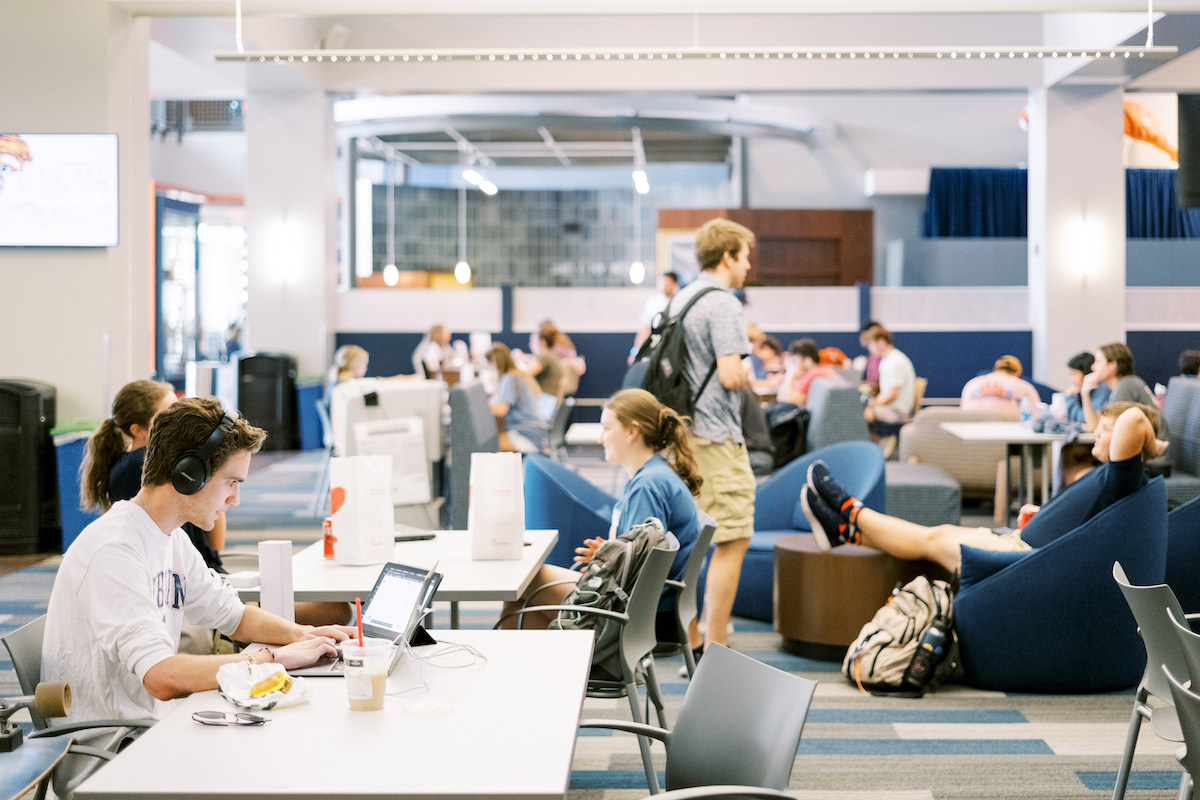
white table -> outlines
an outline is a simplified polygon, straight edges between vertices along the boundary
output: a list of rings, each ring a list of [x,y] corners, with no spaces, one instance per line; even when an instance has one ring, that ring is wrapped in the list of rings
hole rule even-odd
[[[463,601],[514,601],[520,598],[558,540],[557,530],[526,530],[526,545],[520,560],[477,561],[471,559],[471,537],[468,531],[435,531],[435,538],[431,540],[395,543],[393,561],[410,566],[429,568],[436,562],[443,579],[437,591],[436,600],[451,602],[451,628],[458,628],[458,602]],[[316,601],[353,602],[356,597],[367,598],[379,575],[382,565],[346,566],[324,558],[323,542],[317,542],[294,555],[292,560],[294,598],[298,601]],[[259,589],[238,589],[243,601],[259,600]]]
[[[388,681],[389,693],[421,686],[421,670],[430,692],[387,697],[382,711],[350,712],[343,680],[332,678],[306,678],[312,701],[294,707],[258,713],[272,720],[259,727],[212,727],[192,721],[195,710],[237,710],[214,691],[193,694],[75,792],[79,799],[210,797],[232,800],[259,798],[404,798],[412,800],[444,797],[563,798],[568,788],[573,753],[591,658],[592,633],[565,631],[471,631],[445,632],[447,641],[473,645],[489,659],[466,669],[442,670],[405,658]],[[421,697],[442,698],[453,704],[447,710],[422,714],[408,706]],[[437,649],[437,645],[416,649],[423,654]]]
[[[952,422],[941,423],[941,429],[965,441],[981,441],[1004,442],[1009,449],[1019,445],[1020,465],[1020,478],[1018,484],[1018,498],[1022,505],[1033,497],[1033,447],[1039,448],[1042,456],[1046,455],[1055,441],[1061,442],[1066,438],[1060,434],[1036,433],[1018,422],[994,421]],[[1001,496],[1005,498],[1003,513],[1005,526],[1009,524],[1007,455],[1005,469],[1001,470],[1002,490]],[[1050,469],[1049,459],[1042,458],[1042,494],[1043,502],[1050,497]]]
[[[572,423],[568,428],[564,436],[565,443],[569,445],[598,445],[600,441],[601,423]]]

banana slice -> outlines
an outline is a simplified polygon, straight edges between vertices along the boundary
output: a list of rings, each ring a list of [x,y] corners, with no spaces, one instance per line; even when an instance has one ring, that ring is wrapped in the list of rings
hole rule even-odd
[[[285,672],[281,671],[272,675],[256,684],[251,688],[250,693],[251,697],[260,697],[276,691],[286,693],[290,690],[294,682],[293,678]]]

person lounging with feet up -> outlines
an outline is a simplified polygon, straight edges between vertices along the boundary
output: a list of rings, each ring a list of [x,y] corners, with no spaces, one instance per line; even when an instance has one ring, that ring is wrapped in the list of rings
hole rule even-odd
[[[999,534],[988,529],[946,525],[925,527],[866,508],[837,482],[824,463],[818,460],[810,466],[807,484],[802,490],[801,501],[819,547],[824,551],[845,543],[865,545],[907,560],[925,559],[937,562],[954,574],[960,567],[962,546],[998,551],[1031,550],[1031,546],[1022,539],[1022,530]],[[1045,525],[1065,534],[1124,497],[1131,495],[1147,483],[1145,461],[1162,453],[1167,444],[1157,438],[1161,416],[1153,406],[1121,401],[1106,408],[1097,428],[1093,453],[1103,464],[1040,509],[1031,505],[1022,510],[1034,512],[1024,530],[1032,531],[1034,525]],[[1083,503],[1059,503],[1067,494]],[[1091,497],[1075,494],[1089,492]],[[1088,509],[1081,517],[1080,508]]]

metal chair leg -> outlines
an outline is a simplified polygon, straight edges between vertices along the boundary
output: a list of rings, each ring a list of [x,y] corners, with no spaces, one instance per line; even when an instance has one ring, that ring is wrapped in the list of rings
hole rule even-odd
[[[659,793],[659,788],[651,754],[649,740],[642,736],[637,736],[640,751],[642,756],[647,783],[650,793],[655,794]],[[640,723],[644,722],[638,706],[637,688],[635,682],[626,686],[627,696],[630,704],[633,720]]]
[[[1114,789],[1113,800],[1123,800],[1125,794],[1134,753],[1139,735],[1142,719],[1141,708],[1149,694],[1141,688],[1135,696],[1135,703],[1119,768]]]
[[[664,702],[657,676],[653,657],[648,657],[644,660],[646,676],[647,702],[653,702],[656,709],[659,726],[664,729],[669,729],[664,710]],[[649,719],[649,711],[647,707],[646,715]]]

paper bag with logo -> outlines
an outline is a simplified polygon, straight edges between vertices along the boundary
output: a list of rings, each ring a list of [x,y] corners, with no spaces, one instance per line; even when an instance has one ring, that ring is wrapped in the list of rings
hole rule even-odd
[[[474,453],[471,458],[468,527],[472,537],[472,558],[476,560],[516,560],[522,557],[525,528],[522,463],[520,453]]]
[[[353,456],[331,458],[330,463],[332,533],[335,538],[334,557],[336,563],[351,565],[385,563],[392,560],[394,549],[394,524],[391,498],[392,456]]]

